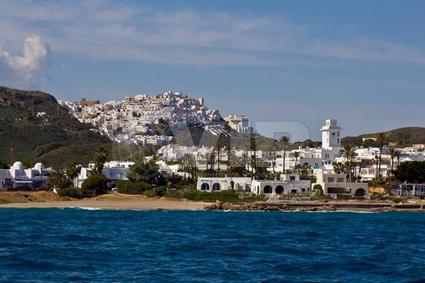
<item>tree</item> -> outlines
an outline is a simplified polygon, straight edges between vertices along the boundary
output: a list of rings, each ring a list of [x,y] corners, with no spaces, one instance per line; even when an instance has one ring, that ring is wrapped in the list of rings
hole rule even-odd
[[[216,156],[214,150],[211,150],[213,151],[207,153],[206,157],[207,163],[207,170],[209,170],[214,171],[215,163]],[[210,168],[208,168],[208,166],[209,164]]]
[[[283,172],[285,172],[286,160],[286,153],[287,147],[289,143],[289,137],[285,136],[282,136],[279,141],[283,148]]]
[[[107,153],[104,147],[101,147],[97,149],[95,154],[94,157],[94,164],[93,174],[96,175],[101,175],[103,170],[104,164],[107,160]]]
[[[137,160],[133,166],[129,170],[127,177],[131,182],[136,183],[141,183],[139,182],[150,184],[154,186],[163,186],[167,184],[164,177],[159,171],[159,169],[154,160],[148,162],[144,162],[142,158],[142,160]]]
[[[0,160],[0,169],[9,169],[9,167],[7,163],[3,161]]]
[[[301,165],[301,164],[296,165],[296,169],[297,173],[300,177],[301,180],[312,180],[313,176],[309,173],[311,173],[311,168],[309,164],[308,163],[304,163],[304,164]]]
[[[418,183],[425,183],[425,162],[413,161],[409,162],[407,162],[401,163],[398,167],[394,172],[394,174],[395,178],[401,182]]]
[[[182,159],[182,163],[183,171],[190,174],[193,179],[196,179],[196,160],[194,156],[191,154],[187,153],[183,155]]]
[[[52,188],[67,188],[71,186],[73,184],[72,183],[66,175],[64,171],[65,170],[60,170],[53,172],[49,177],[48,186]]]
[[[346,168],[345,172],[347,176],[347,179],[352,180],[352,172],[353,160],[354,160],[356,156],[355,149],[353,145],[347,142],[348,143],[343,143],[343,147],[341,148],[340,153],[346,160],[345,166]]]
[[[393,174],[394,168],[394,160],[397,156],[400,153],[393,147],[392,146],[389,150],[389,152],[391,159],[391,174]]]
[[[227,159],[227,173],[229,174],[232,170],[231,171],[233,157],[235,157],[232,154],[231,146],[230,145],[230,141],[227,145],[226,143],[225,151],[226,149]]]
[[[83,197],[91,197],[103,194],[107,192],[108,186],[108,180],[105,176],[101,175],[93,175],[91,176],[90,176],[84,181],[82,185],[81,192]]]
[[[217,165],[218,163],[217,173],[220,174],[220,170],[221,152],[223,148],[225,148],[226,143],[224,135],[220,134],[219,138],[215,146],[215,150],[217,153]]]
[[[333,162],[333,168],[335,173],[338,174],[346,173],[346,167],[343,163],[339,162]]]
[[[385,143],[386,135],[385,133],[380,133],[376,135],[376,142],[378,146],[379,150],[378,164],[378,168],[377,177],[381,177],[381,172],[382,158],[382,154],[383,148]]]
[[[255,133],[251,132],[250,139],[250,151],[254,153],[253,154],[251,157],[251,167],[253,170],[253,174],[255,180],[257,177],[257,160],[256,156],[257,148],[256,136]]]
[[[295,166],[297,166],[299,157],[300,157],[300,152],[296,151],[293,153],[293,157],[295,158]]]
[[[315,184],[313,187],[313,191],[316,196],[323,196],[324,194],[322,186],[319,184]]]
[[[66,177],[72,181],[75,178],[79,175],[81,170],[81,166],[76,162],[72,162],[72,163],[68,165],[65,169],[65,173]]]

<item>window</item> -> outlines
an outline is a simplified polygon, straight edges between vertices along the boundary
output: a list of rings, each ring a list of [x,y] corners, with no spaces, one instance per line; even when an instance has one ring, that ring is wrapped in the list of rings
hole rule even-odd
[[[204,191],[209,190],[209,184],[207,183],[203,183],[201,186],[201,190]]]
[[[264,193],[267,194],[271,194],[272,192],[272,187],[268,185],[267,184],[264,188]]]
[[[328,182],[330,183],[335,182],[335,181],[334,177],[328,177]]]
[[[281,194],[285,191],[284,190],[283,186],[279,185],[278,185],[275,190],[276,194]]]
[[[214,183],[212,187],[213,192],[214,191],[217,191],[221,189],[221,187],[219,183]]]
[[[342,183],[344,182],[344,178],[342,177],[338,177],[337,180],[337,182]]]

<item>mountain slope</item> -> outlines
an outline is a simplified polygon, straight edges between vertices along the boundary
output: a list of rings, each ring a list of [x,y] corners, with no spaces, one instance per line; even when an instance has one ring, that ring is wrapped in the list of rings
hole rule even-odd
[[[413,144],[425,144],[425,128],[417,127],[408,127],[406,128],[401,128],[385,132],[386,136],[386,143],[392,143],[397,144],[400,146],[410,146]],[[343,138],[342,142],[349,142],[355,145],[361,145],[363,138],[371,138],[375,137],[378,133],[373,133],[371,134],[366,134],[355,137],[349,137]]]
[[[46,93],[35,91],[23,91],[4,87],[0,87],[0,159],[10,163],[16,160],[27,161],[31,163],[40,161],[49,166],[60,168],[65,166],[72,161],[77,161],[85,163],[89,161],[98,146],[110,147],[111,142],[106,138],[90,130],[90,127],[81,123],[70,115],[67,110],[63,108],[59,105],[54,97]]]

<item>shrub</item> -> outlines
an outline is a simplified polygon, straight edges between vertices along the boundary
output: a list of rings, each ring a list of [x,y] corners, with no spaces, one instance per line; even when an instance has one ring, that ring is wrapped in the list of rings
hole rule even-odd
[[[165,195],[167,190],[166,187],[160,186],[162,187],[158,187],[148,190],[146,190],[143,194],[147,197],[161,197]]]
[[[187,199],[195,201],[200,201],[213,202],[218,200],[224,202],[240,202],[241,200],[237,192],[231,190],[227,190],[216,192],[203,192],[195,190],[191,190],[184,193],[184,197]]]
[[[167,190],[166,187],[162,186],[154,188],[154,191],[156,195],[157,196],[161,197],[165,195]]]
[[[151,198],[156,197],[156,195],[155,191],[151,189],[152,190],[147,190],[142,194],[145,195],[147,197]]]
[[[316,196],[323,196],[324,194],[322,186],[319,184],[315,184],[313,187],[313,191]]]
[[[105,176],[101,175],[94,175],[89,177],[83,182],[81,190],[81,195],[84,197],[90,197],[100,195],[106,193],[108,188],[108,180]]]
[[[151,188],[153,187],[149,184],[144,182],[133,182],[126,180],[119,180],[117,184],[117,190],[119,193],[128,194],[143,194],[145,191],[153,189]]]
[[[58,191],[58,195],[62,197],[79,198],[81,197],[80,193],[77,189],[70,187],[69,188],[65,188],[61,189]]]

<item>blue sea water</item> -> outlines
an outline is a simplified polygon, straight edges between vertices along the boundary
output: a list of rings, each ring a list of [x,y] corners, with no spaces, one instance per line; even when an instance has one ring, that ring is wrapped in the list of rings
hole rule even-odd
[[[78,209],[0,209],[0,281],[9,282],[13,281],[54,282],[70,281],[81,282],[306,282],[420,282],[425,280],[425,213],[272,213],[211,212],[121,211],[90,211]]]

